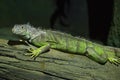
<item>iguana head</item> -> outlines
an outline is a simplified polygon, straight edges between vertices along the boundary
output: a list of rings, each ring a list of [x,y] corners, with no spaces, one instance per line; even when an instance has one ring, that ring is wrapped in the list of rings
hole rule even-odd
[[[31,26],[29,24],[25,24],[17,25],[18,24],[14,25],[13,29],[12,27],[12,32],[15,34],[20,36],[26,39],[29,39],[30,37],[30,32]]]
[[[18,24],[14,25],[13,29],[12,27],[12,32],[17,35],[18,35],[24,39],[33,39],[37,36],[39,35],[40,37],[42,33],[42,35],[46,33],[42,30],[41,29],[37,29],[32,26],[28,23],[29,24]]]

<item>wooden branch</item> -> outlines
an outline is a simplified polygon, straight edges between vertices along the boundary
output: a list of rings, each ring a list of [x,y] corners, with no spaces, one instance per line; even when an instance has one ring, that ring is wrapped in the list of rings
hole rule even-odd
[[[72,54],[58,51],[56,50],[51,49],[50,51],[42,54],[34,60],[29,57],[31,56],[26,56],[23,54],[27,53],[25,49],[29,47],[27,46],[23,45],[11,46],[10,46],[6,43],[9,41],[5,40],[0,40],[0,79],[19,80],[67,80],[65,79],[70,80],[119,80],[120,78],[120,67],[109,63],[109,62],[104,65],[99,64],[93,61],[85,56]]]

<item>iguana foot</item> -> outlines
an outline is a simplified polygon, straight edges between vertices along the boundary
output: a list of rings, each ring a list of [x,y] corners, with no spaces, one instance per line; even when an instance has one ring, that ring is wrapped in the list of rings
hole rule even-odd
[[[109,58],[109,61],[114,64],[117,65],[119,65],[120,63],[120,58]]]
[[[31,48],[27,50],[31,53],[27,53],[24,55],[28,55],[32,57],[30,58],[34,58],[34,59],[39,56],[40,52],[41,54],[41,49],[39,48],[35,49]]]
[[[29,53],[30,51],[31,53],[25,55],[30,55],[32,59],[33,58],[36,59],[36,57],[40,56],[38,55],[49,50],[50,49],[50,45],[49,44],[45,44],[47,45],[42,46],[39,48],[34,48],[36,49],[32,48],[28,49]]]

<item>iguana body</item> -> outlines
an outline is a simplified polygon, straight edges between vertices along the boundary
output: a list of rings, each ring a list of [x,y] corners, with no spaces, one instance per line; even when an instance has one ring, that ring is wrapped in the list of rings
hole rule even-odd
[[[32,52],[32,56],[33,58],[37,57],[40,53],[42,53],[51,48],[63,51],[72,53],[77,54],[85,55],[90,58],[99,63],[102,63],[103,64],[107,62],[107,61],[111,61],[109,62],[116,64],[120,63],[119,58],[118,60],[118,56],[116,56],[116,49],[115,49],[111,47],[105,46],[95,43],[92,42],[84,39],[83,38],[73,37],[72,35],[56,31],[49,30],[37,29],[33,27],[29,24],[25,24],[21,25],[15,25],[12,30],[13,33],[18,35],[22,37],[23,39],[36,46],[40,48],[29,50]]]

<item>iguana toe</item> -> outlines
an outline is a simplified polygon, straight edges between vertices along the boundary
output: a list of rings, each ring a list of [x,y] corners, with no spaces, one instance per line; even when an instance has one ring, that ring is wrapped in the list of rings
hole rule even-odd
[[[32,48],[26,49],[30,52],[33,52],[35,50]]]
[[[32,52],[31,58],[36,58],[39,54],[39,52],[34,51],[36,52]]]
[[[120,63],[120,57],[119,59],[115,58],[109,58],[109,61],[114,64],[117,65],[119,65]]]
[[[30,52],[25,54],[25,55],[30,56],[31,56],[31,58],[35,59],[40,53],[41,52],[40,49],[36,49],[31,48],[27,49],[27,50]]]

